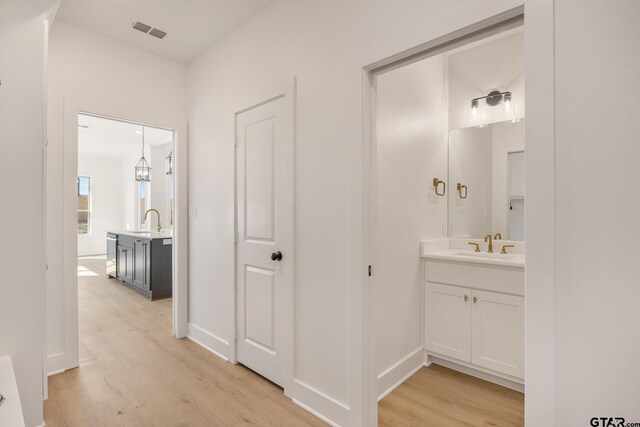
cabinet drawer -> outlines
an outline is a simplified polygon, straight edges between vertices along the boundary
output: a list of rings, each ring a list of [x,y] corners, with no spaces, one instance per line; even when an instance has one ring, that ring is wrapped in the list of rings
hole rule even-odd
[[[491,265],[460,263],[461,262],[438,260],[426,260],[424,263],[424,275],[425,281],[447,284],[464,287],[524,296],[524,270],[520,268],[506,267]]]

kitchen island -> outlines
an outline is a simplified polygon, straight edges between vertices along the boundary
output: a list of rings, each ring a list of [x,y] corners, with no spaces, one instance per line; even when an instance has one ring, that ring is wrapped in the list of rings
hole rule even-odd
[[[152,301],[172,297],[172,237],[171,232],[129,231],[107,231],[107,277],[116,279],[149,297]]]

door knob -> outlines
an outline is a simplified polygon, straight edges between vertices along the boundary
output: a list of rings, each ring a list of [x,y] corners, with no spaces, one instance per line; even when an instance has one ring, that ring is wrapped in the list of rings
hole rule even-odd
[[[271,259],[274,261],[281,261],[282,259],[282,253],[279,251],[278,251],[271,254]]]

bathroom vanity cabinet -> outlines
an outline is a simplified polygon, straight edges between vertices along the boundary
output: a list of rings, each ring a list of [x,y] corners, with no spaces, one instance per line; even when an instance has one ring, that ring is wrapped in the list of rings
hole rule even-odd
[[[172,297],[172,236],[159,233],[110,232],[107,238],[116,238],[115,262],[115,278],[125,284],[145,294],[152,300]],[[115,261],[108,258],[107,265],[112,265]]]
[[[494,264],[469,260],[453,259],[425,259],[423,263],[424,269],[424,301],[425,313],[424,344],[426,355],[458,364],[462,367],[505,379],[522,385],[524,377],[524,267]]]

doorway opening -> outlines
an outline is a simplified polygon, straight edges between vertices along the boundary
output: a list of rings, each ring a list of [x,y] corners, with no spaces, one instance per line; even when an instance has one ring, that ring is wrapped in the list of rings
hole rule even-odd
[[[368,69],[370,134],[365,179],[368,189],[366,216],[367,253],[373,269],[368,282],[372,286],[370,312],[372,400],[380,403],[376,412],[380,426],[401,420],[414,424],[497,423],[524,425],[524,220],[525,187],[524,182],[524,26],[521,12],[501,18],[409,57]],[[407,404],[415,408],[417,402],[424,402],[414,411],[406,412]],[[449,403],[455,410],[447,411]]]
[[[135,348],[141,341],[139,334],[149,334],[155,337],[173,337],[173,303],[175,260],[174,240],[176,192],[173,155],[176,151],[174,130],[84,113],[78,113],[77,242],[79,361],[81,366],[116,351],[122,356],[122,348]],[[130,351],[123,353],[136,358],[143,356]]]

